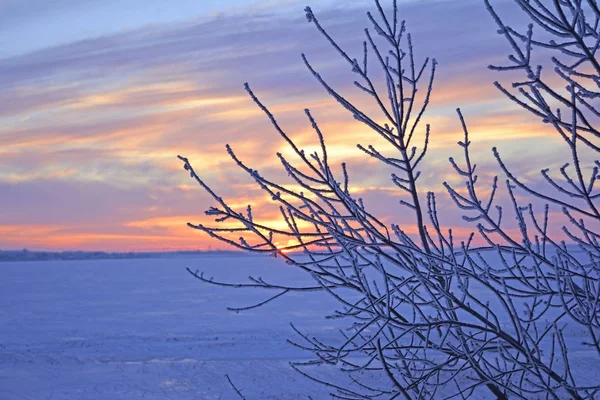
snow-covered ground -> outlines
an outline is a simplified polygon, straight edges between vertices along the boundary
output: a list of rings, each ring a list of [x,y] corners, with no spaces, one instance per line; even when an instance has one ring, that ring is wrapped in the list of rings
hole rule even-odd
[[[0,263],[0,400],[174,399],[179,400],[238,399],[224,375],[229,375],[248,400],[271,399],[327,399],[329,391],[295,372],[289,365],[289,361],[306,361],[312,356],[286,343],[287,338],[298,340],[288,323],[293,322],[302,331],[330,342],[339,338],[336,325],[348,322],[323,318],[336,306],[332,299],[325,293],[291,294],[261,308],[239,313],[227,311],[226,306],[242,307],[267,299],[270,294],[257,290],[221,288],[201,283],[187,272],[185,268],[204,271],[219,280],[237,281],[244,276],[264,277],[273,283],[313,284],[308,276],[274,258],[222,254],[138,259],[96,259],[71,261],[59,260]],[[582,327],[568,326],[565,333],[576,362],[573,366],[574,372],[594,385],[600,378],[600,372],[595,355],[581,343]],[[321,378],[337,380],[336,370],[315,366],[311,372]]]
[[[237,399],[225,377],[227,373],[249,399],[268,399],[327,398],[327,391],[294,372],[288,364],[289,360],[300,360],[311,356],[286,343],[286,339],[294,337],[289,322],[308,332],[324,336],[335,333],[332,321],[323,319],[332,301],[324,295],[313,294],[289,296],[265,307],[237,314],[226,310],[226,306],[243,306],[265,298],[265,292],[219,288],[200,283],[186,271],[185,267],[207,271],[209,275],[221,278],[255,275],[300,282],[307,279],[277,259],[258,257],[200,257],[190,258],[11,262],[0,263],[0,400],[89,399]]]

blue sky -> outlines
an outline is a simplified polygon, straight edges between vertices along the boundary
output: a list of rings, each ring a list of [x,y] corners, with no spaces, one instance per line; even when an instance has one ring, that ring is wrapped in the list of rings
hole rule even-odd
[[[54,46],[107,35],[127,33],[134,30],[167,24],[186,23],[222,16],[257,12],[262,10],[280,13],[290,12],[299,7],[303,2],[292,0],[179,0],[175,1],[153,0],[3,0],[0,4],[0,57],[12,56]],[[328,0],[321,0],[313,2],[317,6],[328,7],[339,2]],[[344,1],[345,6],[352,4],[360,4],[357,0]]]
[[[0,40],[1,56],[6,57],[54,46],[111,34],[118,34],[150,26],[189,21],[195,18],[208,18],[219,13],[229,13],[235,10],[251,9],[258,2],[251,0],[179,0],[175,2],[156,0],[5,0],[0,3]]]

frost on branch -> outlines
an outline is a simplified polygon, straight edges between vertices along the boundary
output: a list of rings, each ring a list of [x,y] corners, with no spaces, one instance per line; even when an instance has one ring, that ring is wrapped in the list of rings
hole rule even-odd
[[[468,126],[460,110],[456,111],[464,133],[459,143],[463,159],[450,158],[449,165],[464,182],[462,189],[444,182],[444,188],[472,231],[464,240],[456,240],[453,227],[444,227],[435,193],[419,190],[420,167],[436,130],[422,123],[433,91],[436,59],[415,60],[412,40],[394,0],[386,8],[376,0],[360,55],[349,55],[329,34],[308,6],[305,15],[355,76],[354,88],[381,111],[384,121],[369,114],[328,83],[304,54],[301,60],[321,87],[358,121],[387,144],[386,148],[357,144],[361,151],[394,170],[389,181],[403,193],[398,209],[412,216],[412,225],[386,224],[349,190],[350,175],[344,163],[339,174],[331,164],[324,135],[310,111],[305,109],[308,124],[312,127],[320,150],[309,155],[298,146],[247,83],[245,89],[300,161],[294,163],[279,153],[277,158],[295,186],[276,183],[244,163],[229,145],[226,152],[278,206],[284,228],[261,223],[251,207],[236,211],[200,178],[186,157],[179,157],[192,177],[217,203],[205,213],[216,221],[215,225],[189,225],[237,248],[277,256],[313,277],[314,286],[276,285],[261,277],[233,283],[210,280],[196,272],[189,271],[202,282],[235,288],[252,287],[271,293],[263,302],[234,310],[241,311],[261,306],[293,292],[325,291],[340,304],[330,317],[346,319],[349,329],[340,331],[340,340],[330,344],[295,329],[299,339],[293,343],[316,356],[310,364],[332,365],[349,375],[352,385],[330,382],[310,373],[304,364],[292,364],[301,374],[330,388],[334,396],[345,399],[436,399],[445,397],[591,399],[598,395],[599,383],[588,381],[574,358],[583,351],[597,362],[600,355],[600,261],[598,196],[598,138],[600,67],[596,53],[600,43],[600,12],[594,0],[513,0],[532,23],[522,30],[507,25],[488,0],[483,0],[500,34],[506,39],[511,52],[508,65],[489,67],[502,73],[520,73],[522,78],[510,83],[511,89],[496,81],[496,87],[531,116],[552,127],[563,140],[562,165],[556,172],[542,165],[539,186],[519,177],[494,148],[499,173],[484,190],[475,161],[471,158]],[[546,70],[532,61],[540,49],[563,85],[550,85]],[[363,378],[365,370],[381,374],[387,384],[375,384]],[[557,208],[568,223],[559,230],[551,212]],[[383,82],[375,82],[374,75],[383,76]],[[509,200],[499,201],[500,191]]]

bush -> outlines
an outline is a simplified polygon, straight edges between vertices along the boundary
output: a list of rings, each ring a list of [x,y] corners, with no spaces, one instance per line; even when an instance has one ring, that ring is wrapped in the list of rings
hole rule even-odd
[[[203,282],[240,287],[257,287],[277,293],[256,307],[294,291],[325,291],[338,301],[340,307],[331,316],[347,319],[354,330],[342,332],[342,344],[332,345],[300,333],[304,347],[315,354],[315,363],[334,365],[351,376],[352,384],[339,384],[308,375],[299,364],[291,364],[309,378],[330,386],[336,397],[349,399],[469,397],[476,394],[484,398],[594,398],[600,385],[586,380],[585,364],[577,364],[578,357],[593,358],[600,356],[600,263],[598,193],[595,188],[600,163],[596,159],[600,133],[595,127],[599,117],[600,65],[595,53],[600,45],[600,11],[594,0],[513,0],[532,22],[524,32],[508,26],[487,0],[487,9],[511,48],[510,65],[489,67],[497,71],[519,73],[523,77],[512,83],[513,92],[497,81],[495,87],[532,116],[551,126],[565,142],[558,174],[541,169],[541,184],[518,176],[505,162],[495,147],[493,151],[504,181],[495,176],[490,186],[480,189],[476,167],[470,155],[470,141],[467,126],[461,112],[457,110],[465,137],[458,143],[464,155],[461,161],[450,158],[450,165],[465,182],[461,188],[445,183],[445,189],[474,231],[462,241],[455,238],[451,229],[443,227],[434,192],[419,191],[420,167],[430,141],[430,126],[420,126],[432,94],[436,60],[415,61],[411,36],[400,21],[395,0],[388,11],[376,0],[375,14],[367,14],[376,37],[367,29],[361,60],[348,55],[327,32],[309,7],[305,16],[348,64],[356,77],[355,87],[367,94],[385,117],[385,122],[367,114],[329,85],[303,54],[305,65],[324,89],[358,120],[389,144],[385,150],[357,145],[362,151],[393,169],[390,181],[407,195],[400,203],[413,216],[414,226],[387,225],[349,191],[349,176],[344,163],[338,173],[331,168],[324,136],[308,108],[305,112],[321,150],[307,155],[284,130],[246,83],[247,92],[301,161],[295,164],[278,153],[281,164],[295,185],[275,183],[242,162],[228,145],[229,156],[279,205],[285,229],[265,225],[254,219],[251,207],[237,212],[200,178],[187,158],[179,156],[185,168],[217,203],[205,213],[216,218],[217,225],[188,225],[242,250],[276,255],[313,277],[314,287],[272,285],[261,278],[247,283],[216,282],[190,270]],[[359,373],[368,370],[387,376],[388,385],[375,387]],[[373,80],[377,68],[384,78],[385,90],[381,91]],[[533,51],[542,56],[549,71],[532,62]],[[282,237],[291,244],[282,248],[274,244]],[[497,200],[499,192],[507,194],[508,202]],[[564,221],[553,215],[553,209],[562,213]],[[418,87],[426,94],[417,98]],[[551,228],[560,222],[562,229]]]

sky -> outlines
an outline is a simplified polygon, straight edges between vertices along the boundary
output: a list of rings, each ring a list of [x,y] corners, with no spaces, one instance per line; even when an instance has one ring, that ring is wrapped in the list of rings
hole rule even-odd
[[[362,196],[387,222],[402,221],[404,212],[386,170],[357,150],[356,143],[370,144],[372,134],[331,100],[302,64],[300,54],[304,52],[327,81],[370,110],[369,102],[352,86],[353,78],[347,66],[304,16],[305,0],[173,0],[5,0],[0,3],[0,249],[137,251],[224,248],[221,244],[187,227],[186,222],[199,223],[209,221],[203,212],[214,203],[187,175],[176,155],[187,156],[202,177],[239,210],[252,203],[263,221],[278,223],[268,199],[234,163],[224,150],[227,142],[248,165],[277,180],[287,175],[278,166],[276,153],[290,154],[284,143],[243,89],[244,81],[268,105],[289,134],[304,148],[314,148],[316,142],[302,110],[309,107],[321,125],[334,162],[348,161],[353,192]],[[457,154],[456,141],[463,139],[455,108],[460,107],[468,122],[475,155],[488,172],[481,179],[499,172],[490,154],[495,144],[510,164],[526,175],[541,168],[533,160],[550,162],[558,150],[558,141],[545,127],[518,108],[495,89],[492,82],[506,78],[486,68],[488,64],[504,62],[509,51],[480,0],[400,0],[400,13],[412,35],[417,58],[435,57],[439,63],[432,101],[423,121],[432,125],[431,149],[423,171],[422,189],[443,193],[442,181],[460,182],[449,168],[448,156]],[[348,52],[360,56],[367,10],[374,8],[371,0],[335,1],[307,1],[322,23]],[[496,0],[497,7],[522,28],[526,24],[505,0]],[[450,223],[461,224],[454,206],[447,201],[442,208]]]

